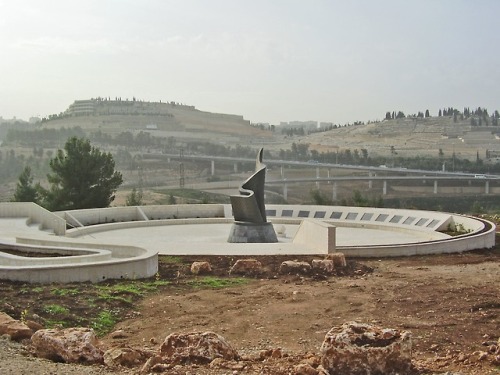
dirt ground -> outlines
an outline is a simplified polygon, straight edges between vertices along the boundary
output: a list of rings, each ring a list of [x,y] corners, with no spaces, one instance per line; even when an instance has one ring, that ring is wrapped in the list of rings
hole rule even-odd
[[[482,355],[500,336],[500,245],[494,249],[459,254],[389,259],[349,259],[347,268],[337,270],[336,275],[282,275],[278,273],[280,262],[298,257],[255,257],[267,268],[264,274],[246,277],[228,276],[228,270],[238,257],[162,257],[160,271],[154,281],[168,281],[167,285],[160,283],[157,289],[133,298],[131,303],[119,299],[97,298],[99,289],[87,284],[32,286],[16,283],[0,282],[0,309],[17,319],[23,314],[42,323],[53,322],[55,318],[46,309],[48,302],[65,306],[70,312],[59,318],[63,326],[90,325],[96,310],[113,309],[119,321],[109,332],[101,337],[103,347],[127,346],[156,351],[167,336],[172,332],[212,331],[222,335],[244,359],[220,369],[199,365],[175,367],[164,373],[171,374],[289,374],[297,363],[314,361],[327,331],[348,321],[355,321],[411,331],[413,338],[413,374],[430,374],[450,372],[465,374],[500,374],[500,364],[494,362],[493,355]],[[31,357],[25,347],[0,340],[0,374],[34,373],[45,374],[139,373],[139,368],[125,370],[57,364]],[[188,271],[192,261],[208,260],[214,268],[211,277],[194,276]],[[264,350],[281,348],[283,357],[262,359],[258,356]],[[115,330],[124,330],[124,337],[113,339]],[[77,290],[72,293],[54,293],[54,290]],[[311,260],[315,257],[300,257],[299,260]],[[93,302],[87,309],[85,301]],[[115,297],[125,295],[113,292]]]

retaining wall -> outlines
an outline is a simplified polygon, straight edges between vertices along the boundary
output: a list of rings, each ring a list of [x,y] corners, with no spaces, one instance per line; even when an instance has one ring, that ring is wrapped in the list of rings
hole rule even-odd
[[[34,203],[30,202],[2,202],[0,205],[0,217],[10,218],[8,217],[17,218],[27,217],[27,225],[34,224],[39,224],[39,228],[43,230],[52,230],[57,235],[64,235],[66,230],[66,220]]]

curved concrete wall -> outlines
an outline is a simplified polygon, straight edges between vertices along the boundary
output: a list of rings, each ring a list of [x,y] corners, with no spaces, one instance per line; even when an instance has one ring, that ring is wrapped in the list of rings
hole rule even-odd
[[[475,249],[490,248],[495,245],[495,224],[474,218],[451,213],[417,210],[391,209],[364,207],[297,205],[266,205],[268,220],[275,224],[286,223],[299,225],[305,219],[313,219],[326,222],[336,226],[369,228],[403,232],[423,231],[432,239],[424,242],[389,245],[336,247],[336,251],[343,251],[347,256],[358,257],[380,257],[461,252]],[[149,226],[227,223],[232,222],[231,205],[180,205],[176,206],[145,206],[136,208],[144,211],[150,219],[146,221],[118,222],[98,224],[96,218],[108,217],[108,213],[104,214],[93,210],[94,225],[68,230],[67,237],[74,237],[107,230]],[[118,207],[113,210],[120,213],[122,219],[127,211],[133,218],[135,214],[131,207]],[[459,236],[452,237],[442,232],[450,229],[461,229],[468,232]],[[76,218],[85,218],[81,221],[89,220],[88,210],[71,211]],[[155,220],[154,217],[167,218]]]
[[[31,203],[0,203],[0,218],[26,218],[27,224],[37,223],[41,229],[48,229],[59,237],[52,237],[48,235],[22,236],[16,235],[16,242],[1,239],[9,237],[6,233],[0,233],[0,248],[9,248],[14,250],[44,253],[64,253],[70,256],[54,258],[27,258],[4,253],[0,254],[0,279],[45,283],[56,282],[77,282],[86,281],[97,282],[109,279],[142,278],[153,276],[158,270],[158,253],[145,249],[132,246],[96,243],[71,238],[94,232],[127,227],[232,222],[231,205],[190,205],[123,207],[60,212],[53,214]],[[490,248],[495,245],[495,225],[486,221],[456,214],[427,211],[356,207],[330,206],[268,205],[266,209],[268,219],[274,223],[300,223],[306,219],[329,223],[319,235],[329,242],[334,236],[330,226],[363,227],[402,231],[424,231],[432,236],[433,240],[419,243],[372,246],[335,247],[331,242],[326,244],[325,251],[341,251],[351,257],[379,257],[460,252],[476,249]],[[454,238],[440,232],[449,228],[457,228],[468,232]],[[310,235],[301,236],[298,241],[310,241]],[[75,228],[66,232],[66,222]]]
[[[325,221],[337,226],[360,227],[389,230],[404,231],[419,231],[432,232],[433,240],[418,243],[371,246],[336,246],[336,251],[343,252],[346,256],[355,257],[386,257],[449,253],[457,253],[477,249],[490,248],[495,246],[495,225],[490,222],[462,215],[430,211],[360,207],[300,205],[267,205],[268,217],[271,221],[279,223],[284,219],[292,221],[297,219],[314,218]],[[446,235],[441,231],[459,229],[468,233],[453,237]]]
[[[22,253],[38,253],[41,257],[26,257],[0,252],[0,279],[42,283],[61,282],[97,282],[109,279],[135,278],[145,278],[154,276],[158,270],[158,253],[145,249],[131,246],[70,241],[66,237],[66,222],[64,215],[52,213],[32,203],[0,203],[0,218],[21,218],[26,220],[26,233],[21,237],[18,228],[10,233],[7,225],[0,234],[0,249],[7,249]],[[40,234],[27,230],[34,224],[39,226]],[[57,254],[62,256],[47,258],[46,254]],[[15,236],[15,243],[10,237]],[[108,215],[105,211],[99,214]]]

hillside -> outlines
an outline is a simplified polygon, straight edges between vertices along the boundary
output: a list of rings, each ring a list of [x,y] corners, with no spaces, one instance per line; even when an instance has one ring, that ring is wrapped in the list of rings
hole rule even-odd
[[[251,126],[249,121],[238,115],[214,113],[197,110],[194,106],[189,106],[175,103],[112,100],[91,99],[89,100],[77,100],[63,113],[42,122],[42,128],[69,128],[78,126],[87,131],[100,131],[110,134],[116,134],[126,131],[150,131],[159,136],[205,140],[210,139],[224,140],[229,142],[241,137],[247,137],[266,138],[270,133]]]
[[[454,120],[453,116],[409,117],[387,120],[360,125],[351,125],[307,135],[285,135],[277,125],[275,132],[252,126],[249,121],[238,115],[214,113],[199,110],[192,106],[171,102],[146,102],[134,100],[114,100],[98,98],[87,100],[78,100],[71,104],[66,111],[43,120],[40,127],[54,129],[80,127],[89,133],[98,131],[115,136],[120,133],[128,131],[136,134],[142,131],[148,131],[153,136],[172,137],[181,142],[208,142],[231,146],[239,145],[261,147],[277,154],[282,149],[289,150],[293,143],[308,143],[310,150],[321,152],[334,152],[347,149],[354,150],[367,149],[370,156],[381,156],[396,155],[404,157],[425,156],[435,157],[439,155],[450,158],[454,153],[458,158],[474,160],[479,156],[483,161],[489,158],[491,162],[500,162],[500,126],[487,126],[473,125],[471,119],[477,115],[460,116]]]
[[[486,158],[486,149],[500,154],[500,126],[471,126],[470,119],[454,122],[452,117],[442,117],[414,118],[408,118],[389,120],[385,120],[381,122],[337,128],[329,131],[311,134],[303,140],[310,143],[310,148],[320,151],[329,151],[334,152],[339,149],[367,149],[371,155],[387,155],[393,152],[406,156],[413,156],[424,155],[438,156],[440,149],[448,156],[455,152],[457,156],[464,158],[475,158],[478,151],[481,158]]]

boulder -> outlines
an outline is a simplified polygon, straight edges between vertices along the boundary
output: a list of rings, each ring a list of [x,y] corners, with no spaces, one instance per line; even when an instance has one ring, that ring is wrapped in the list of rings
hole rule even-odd
[[[326,256],[325,259],[333,261],[334,267],[346,267],[347,265],[346,261],[345,256],[344,254],[340,252],[335,252],[337,253],[331,253]]]
[[[193,262],[191,266],[191,273],[196,275],[207,274],[212,272],[211,266],[209,262],[204,261],[202,262]]]
[[[143,366],[139,372],[139,374],[143,375],[151,373],[153,368],[156,366],[161,365],[163,360],[161,356],[157,355],[149,358]]]
[[[112,367],[135,367],[140,365],[146,362],[149,357],[147,353],[141,350],[128,347],[119,347],[115,348],[112,348],[106,351],[103,356],[104,362],[107,366]]]
[[[327,333],[320,349],[322,366],[331,374],[370,375],[392,375],[408,373],[411,367],[411,336],[410,332],[391,329],[385,329],[370,325],[356,322],[345,323],[340,327],[333,328]]]
[[[229,274],[255,275],[260,274],[263,272],[262,266],[261,262],[255,259],[238,259],[229,270]]]
[[[329,274],[333,273],[334,269],[334,264],[333,260],[327,259],[320,260],[318,259],[314,259],[311,263],[313,271],[318,272],[324,274]]]
[[[318,375],[321,373],[316,369],[308,364],[302,364],[304,363],[294,366],[293,373],[295,375]]]
[[[260,360],[264,360],[269,358],[278,359],[283,357],[283,353],[281,348],[277,348],[273,349],[269,349],[263,350],[259,353],[259,358]]]
[[[309,274],[311,271],[311,266],[310,264],[306,262],[292,261],[285,261],[283,262],[282,262],[279,268],[279,273],[284,274]]]
[[[0,335],[7,334],[11,337],[12,340],[18,341],[29,338],[33,335],[33,330],[29,326],[22,322],[13,318],[10,316],[0,311]]]
[[[35,321],[31,320],[26,320],[25,323],[33,332],[35,332],[39,330],[44,328],[45,327],[41,324]]]
[[[160,349],[160,355],[167,361],[171,363],[182,364],[191,363],[206,364],[211,362],[216,358],[222,358],[225,360],[231,360],[239,358],[238,354],[222,336],[212,332],[192,332],[190,333],[173,333],[167,336]]]
[[[88,328],[67,328],[65,329],[46,329],[38,330],[31,338],[35,353],[39,357],[58,362],[92,364],[103,364],[103,352],[99,347],[99,342],[93,330]]]

